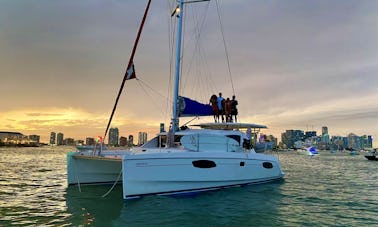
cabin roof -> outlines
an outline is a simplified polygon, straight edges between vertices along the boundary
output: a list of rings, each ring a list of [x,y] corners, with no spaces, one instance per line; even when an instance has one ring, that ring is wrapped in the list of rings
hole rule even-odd
[[[203,123],[192,125],[190,126],[196,126],[200,127],[204,129],[210,129],[223,130],[228,129],[226,130],[239,129],[245,129],[249,128],[254,129],[258,129],[267,128],[267,126],[263,125],[254,124],[248,123],[239,123],[228,122],[224,123]]]

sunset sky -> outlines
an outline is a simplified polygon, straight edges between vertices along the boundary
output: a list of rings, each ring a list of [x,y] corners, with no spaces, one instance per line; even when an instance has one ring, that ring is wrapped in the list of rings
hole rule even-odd
[[[230,66],[231,78],[229,72],[215,0],[188,6],[184,12],[188,22],[185,26],[183,75],[180,90],[182,94],[206,103],[211,94],[221,92],[227,97],[231,97],[234,92],[239,102],[240,121],[267,125],[269,129],[262,131],[280,138],[285,129],[316,130],[320,135],[322,126],[328,126],[330,135],[347,136],[350,132],[360,135],[372,135],[378,147],[378,1],[370,0],[218,0],[221,20]],[[103,134],[124,74],[141,18],[147,1],[125,0],[65,0],[0,0],[0,131],[16,131],[26,135],[38,134],[45,143],[51,131],[63,132],[66,137],[83,139]],[[170,32],[174,26],[174,19],[169,16],[175,7],[170,0],[154,0],[152,4],[134,61],[138,80],[128,80],[112,125],[119,128],[121,135],[125,136],[142,131],[149,132],[149,138],[158,131],[160,121],[169,126],[172,75]],[[188,122],[191,118],[181,119],[181,123]],[[213,121],[210,117],[199,121]]]

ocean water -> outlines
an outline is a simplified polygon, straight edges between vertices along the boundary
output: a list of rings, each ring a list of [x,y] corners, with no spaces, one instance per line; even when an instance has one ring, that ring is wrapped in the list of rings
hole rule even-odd
[[[293,152],[279,152],[278,155],[286,175],[283,181],[268,184],[231,188],[185,197],[150,196],[136,200],[122,201],[122,186],[116,186],[107,197],[101,197],[110,189],[111,185],[101,186],[81,186],[81,193],[78,187],[67,187],[66,178],[66,152],[73,149],[66,147],[43,147],[41,148],[0,148],[0,226],[378,226],[378,162],[366,160],[362,155],[352,156],[346,153],[335,153],[323,152],[318,156],[313,158]]]

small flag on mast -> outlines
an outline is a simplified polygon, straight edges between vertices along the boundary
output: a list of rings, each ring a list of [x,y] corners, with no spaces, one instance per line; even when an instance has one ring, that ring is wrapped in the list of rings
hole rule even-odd
[[[131,60],[131,64],[129,64],[129,66],[126,72],[126,80],[137,78],[136,77],[134,64]]]

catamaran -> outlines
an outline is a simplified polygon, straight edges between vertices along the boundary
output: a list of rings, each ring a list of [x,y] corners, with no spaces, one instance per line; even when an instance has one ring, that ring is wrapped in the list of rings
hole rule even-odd
[[[117,183],[122,182],[124,199],[137,198],[141,196],[154,194],[165,195],[187,193],[212,190],[227,187],[243,185],[264,183],[282,179],[284,175],[278,157],[272,155],[256,153],[251,146],[251,138],[266,126],[257,124],[228,122],[222,123],[202,123],[183,127],[179,127],[179,116],[183,116],[183,111],[193,111],[190,104],[193,100],[181,97],[179,95],[180,66],[182,26],[184,14],[184,4],[198,2],[179,0],[177,7],[173,13],[177,19],[176,57],[174,90],[173,95],[171,126],[167,132],[162,132],[142,146],[133,148],[129,151],[100,150],[71,152],[67,153],[67,176],[69,185]],[[104,137],[105,138],[126,80],[135,78],[134,64],[133,59],[139,38],[150,6],[151,0],[147,4],[125,75],[120,88]],[[204,107],[211,111],[210,104]],[[201,115],[210,115],[206,113],[197,113]],[[186,102],[184,109],[181,102]]]

